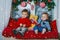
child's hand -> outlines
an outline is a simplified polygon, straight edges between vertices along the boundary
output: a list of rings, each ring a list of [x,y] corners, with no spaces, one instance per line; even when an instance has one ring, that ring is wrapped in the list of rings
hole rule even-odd
[[[26,24],[23,24],[23,27],[26,27]]]
[[[33,30],[33,28],[29,27],[28,30]]]
[[[24,24],[20,23],[20,27],[21,26]]]
[[[33,21],[35,21],[35,18],[32,18]]]
[[[37,24],[39,23],[35,20],[35,18],[30,19]]]
[[[40,27],[42,25],[38,24],[36,25]]]

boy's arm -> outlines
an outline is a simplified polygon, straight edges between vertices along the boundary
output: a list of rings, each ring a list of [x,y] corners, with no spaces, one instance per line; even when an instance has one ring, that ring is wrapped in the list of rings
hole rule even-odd
[[[51,32],[51,28],[49,22],[46,22],[46,26],[49,32],[50,30]]]
[[[41,22],[40,17],[37,21],[34,19],[32,19],[37,25]]]
[[[38,22],[39,25],[41,21],[40,17],[37,22]]]

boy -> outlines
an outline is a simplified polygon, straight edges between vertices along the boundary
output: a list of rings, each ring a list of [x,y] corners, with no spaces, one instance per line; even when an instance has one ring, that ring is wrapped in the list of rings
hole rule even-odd
[[[25,35],[23,34],[27,31],[31,24],[31,22],[28,17],[29,15],[29,14],[28,10],[24,9],[22,12],[22,14],[21,18],[18,19],[17,26],[18,26],[14,31],[13,29],[14,34],[20,33],[23,37]]]
[[[46,13],[42,13],[41,19],[38,19],[38,20],[37,24],[34,28],[35,33],[38,34],[38,32],[42,32],[43,35],[48,29],[49,33],[51,30],[50,25],[48,20],[49,18],[48,19],[48,14]],[[47,30],[46,31],[46,29],[47,29]]]

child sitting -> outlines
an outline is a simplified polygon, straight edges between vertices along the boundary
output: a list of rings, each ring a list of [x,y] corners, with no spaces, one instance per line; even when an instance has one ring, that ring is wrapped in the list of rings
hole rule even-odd
[[[24,34],[29,28],[31,24],[31,22],[28,17],[28,13],[29,15],[28,10],[24,9],[22,12],[22,17],[18,19],[17,25],[19,26],[14,30],[13,29],[14,34],[20,33],[23,37],[24,35]]]
[[[37,24],[34,28],[35,33],[38,34],[38,32],[42,32],[43,35],[48,29],[49,33],[51,30],[50,25],[48,19],[48,14],[46,13],[42,13],[42,17],[39,19],[38,20]]]

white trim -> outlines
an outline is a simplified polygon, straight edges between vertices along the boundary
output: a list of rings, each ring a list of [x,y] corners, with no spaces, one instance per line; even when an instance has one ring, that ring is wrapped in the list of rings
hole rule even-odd
[[[54,7],[53,14],[54,19],[52,20],[56,20],[57,19],[58,7],[58,1],[56,0],[54,0],[56,6]]]
[[[57,21],[58,31],[60,34],[60,0],[57,1],[58,5],[57,3],[58,6],[57,9],[58,13],[57,11],[58,14],[57,15]]]

